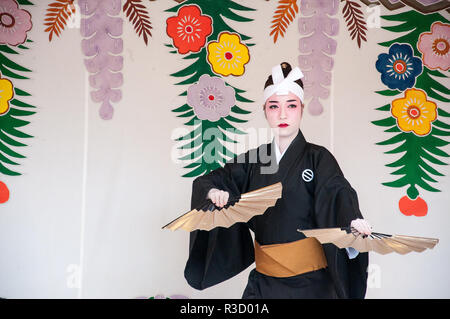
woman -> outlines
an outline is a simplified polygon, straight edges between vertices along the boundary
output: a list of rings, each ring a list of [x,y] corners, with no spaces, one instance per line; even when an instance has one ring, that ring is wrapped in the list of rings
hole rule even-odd
[[[265,102],[263,107],[267,121],[275,136],[273,141],[240,155],[224,166],[194,180],[191,207],[197,207],[208,198],[219,207],[226,205],[230,196],[235,196],[279,182],[283,185],[282,197],[262,215],[255,216],[246,223],[238,223],[228,228],[219,227],[209,231],[193,231],[190,236],[190,251],[185,270],[185,277],[190,285],[197,289],[204,289],[234,276],[255,262],[257,267],[250,272],[247,286],[242,298],[363,298],[366,290],[368,254],[347,251],[330,244],[322,245],[314,238],[307,238],[296,229],[304,229],[354,226],[360,233],[371,234],[370,226],[361,216],[356,193],[345,178],[332,154],[323,147],[306,142],[300,128],[300,124],[304,108],[302,74],[298,68],[292,69],[288,62],[274,67],[265,85],[264,96]],[[274,255],[269,256],[260,247],[274,249]],[[264,160],[262,154],[267,154],[271,161]],[[255,244],[251,236],[250,230],[254,232]]]

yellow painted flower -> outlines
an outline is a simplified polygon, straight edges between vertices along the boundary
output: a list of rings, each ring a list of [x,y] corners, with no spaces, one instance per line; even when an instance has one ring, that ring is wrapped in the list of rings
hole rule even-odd
[[[423,136],[427,135],[431,130],[431,122],[435,121],[437,117],[437,105],[433,102],[428,100],[425,92],[415,88],[406,90],[405,97],[394,100],[391,104],[391,113],[397,120],[397,124],[400,129],[405,132],[414,132],[416,135]]]
[[[0,74],[0,116],[5,114],[8,112],[9,108],[9,101],[12,99],[13,95],[13,87],[12,83],[8,80],[6,79],[2,79]]]
[[[207,58],[212,67],[214,72],[226,76],[230,75],[241,76],[244,72],[244,66],[250,59],[248,47],[241,43],[239,35],[226,32],[222,32],[219,37],[218,41],[210,42],[207,47]]]

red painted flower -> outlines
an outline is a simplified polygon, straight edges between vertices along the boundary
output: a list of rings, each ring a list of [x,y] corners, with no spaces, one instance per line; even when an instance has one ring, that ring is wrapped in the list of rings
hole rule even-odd
[[[180,54],[185,54],[189,52],[199,52],[206,42],[206,38],[212,33],[212,19],[206,15],[202,15],[199,7],[195,5],[188,5],[180,8],[178,12],[177,16],[168,18],[166,32],[172,38],[174,46],[177,48]]]
[[[1,181],[0,182],[0,204],[6,203],[9,199],[10,194],[9,191],[8,186],[7,188],[6,184]]]
[[[420,197],[419,196],[415,199],[411,199],[407,196],[404,196],[400,199],[399,204],[399,208],[402,213],[407,216],[411,216],[412,215],[420,217],[422,216],[426,216],[428,211],[428,206],[426,202]]]

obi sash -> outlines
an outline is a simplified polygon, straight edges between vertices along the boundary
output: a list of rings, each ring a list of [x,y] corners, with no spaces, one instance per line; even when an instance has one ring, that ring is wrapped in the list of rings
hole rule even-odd
[[[321,244],[316,238],[312,237],[307,238],[288,243],[265,245],[260,245],[255,241],[255,256],[256,270],[261,273],[273,277],[290,277],[317,270],[327,267],[327,261]]]

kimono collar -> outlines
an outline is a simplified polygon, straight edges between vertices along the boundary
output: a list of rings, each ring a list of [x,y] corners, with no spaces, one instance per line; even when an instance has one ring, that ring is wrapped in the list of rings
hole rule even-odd
[[[275,140],[274,138],[274,144],[276,160],[276,161],[278,165],[280,161],[284,154],[285,154],[286,150],[286,149],[281,153],[278,145]]]
[[[272,142],[272,145],[274,149],[274,153],[278,164],[282,164],[286,163],[289,167],[289,163],[293,164],[293,162],[299,155],[303,153],[306,145],[306,141],[300,129],[299,129],[296,136],[289,145],[285,151],[281,154],[277,145],[274,138]]]

